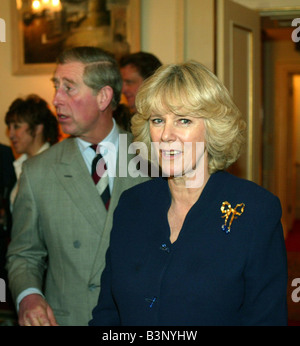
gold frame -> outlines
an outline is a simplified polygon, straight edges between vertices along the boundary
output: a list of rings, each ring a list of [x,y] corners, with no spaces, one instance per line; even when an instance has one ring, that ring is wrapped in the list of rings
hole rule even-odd
[[[20,0],[11,0],[12,40],[12,73],[15,75],[45,74],[52,73],[55,66],[55,62],[47,63],[25,63],[24,38],[24,27],[21,16],[21,11],[17,9],[17,3]],[[128,4],[126,7],[126,39],[130,48],[130,52],[135,52],[140,50],[140,0],[128,0]]]

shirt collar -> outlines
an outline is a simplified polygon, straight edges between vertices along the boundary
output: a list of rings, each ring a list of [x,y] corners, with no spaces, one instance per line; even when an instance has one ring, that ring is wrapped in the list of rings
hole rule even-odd
[[[111,143],[116,148],[116,152],[118,151],[119,141],[119,131],[114,118],[113,119],[113,127],[109,134],[99,143],[103,148],[108,147],[108,144],[106,143]],[[78,144],[80,151],[83,152],[88,148],[90,147],[91,143],[83,140],[83,139],[77,137],[76,140]]]
[[[22,164],[28,159],[28,155],[26,154],[22,154],[21,156],[16,159],[13,163],[15,170],[16,176],[19,177],[21,173],[22,169]],[[40,147],[40,148],[38,151],[35,155],[37,155],[41,153],[50,147],[50,143],[46,142]]]

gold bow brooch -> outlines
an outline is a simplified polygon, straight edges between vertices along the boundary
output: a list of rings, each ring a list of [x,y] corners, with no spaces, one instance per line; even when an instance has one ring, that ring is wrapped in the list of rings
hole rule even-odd
[[[225,218],[225,222],[222,226],[222,230],[227,234],[231,231],[230,230],[233,220],[237,218],[237,216],[241,216],[244,211],[245,204],[243,203],[238,204],[234,207],[236,208],[232,208],[230,203],[226,201],[225,200],[222,204],[221,208],[220,208],[223,214],[222,218]],[[229,219],[229,223],[227,226],[228,218]]]

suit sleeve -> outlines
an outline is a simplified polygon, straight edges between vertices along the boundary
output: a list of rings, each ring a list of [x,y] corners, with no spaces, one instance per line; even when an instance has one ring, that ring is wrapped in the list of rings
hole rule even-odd
[[[30,177],[26,168],[26,163],[24,163],[20,180],[20,186],[13,210],[13,224],[11,240],[8,248],[7,257],[7,265],[10,287],[14,300],[23,291],[28,288],[35,288],[42,291],[43,274],[46,267],[46,259],[47,253],[39,225],[38,211],[36,202],[29,177]]]
[[[272,196],[265,204],[256,210],[256,215],[253,215],[253,221],[252,239],[249,245],[249,250],[245,273],[245,300],[242,307],[243,325],[287,325],[287,265],[286,252],[281,221],[281,208],[279,199]]]

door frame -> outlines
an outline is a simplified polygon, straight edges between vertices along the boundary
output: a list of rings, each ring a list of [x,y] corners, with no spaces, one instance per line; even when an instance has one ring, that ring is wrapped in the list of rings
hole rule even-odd
[[[275,171],[275,193],[280,199],[282,206],[282,221],[285,237],[292,226],[294,219],[293,215],[295,214],[295,205],[289,203],[289,193],[287,185],[287,169],[294,169],[290,166],[288,156],[293,154],[288,152],[288,141],[293,140],[294,135],[289,132],[290,128],[288,126],[287,115],[289,114],[290,106],[289,101],[290,103],[290,80],[292,75],[296,74],[300,74],[300,63],[294,62],[278,62],[275,66],[275,145],[274,159]],[[290,210],[291,207],[294,210]]]

